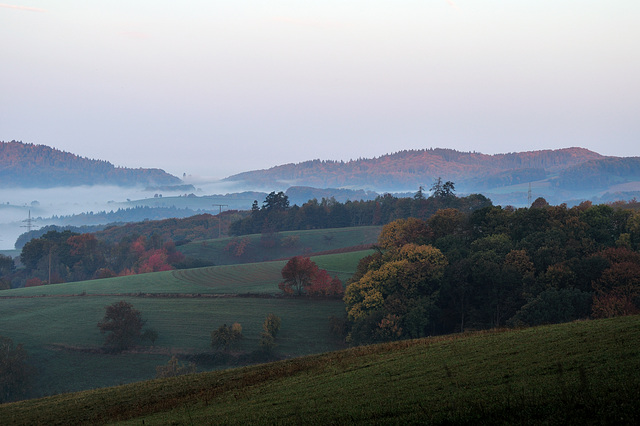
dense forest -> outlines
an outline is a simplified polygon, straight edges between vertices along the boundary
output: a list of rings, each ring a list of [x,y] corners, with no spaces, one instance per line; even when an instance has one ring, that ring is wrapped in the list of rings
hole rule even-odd
[[[89,159],[42,145],[28,144],[16,141],[6,142],[0,141],[0,185],[4,187],[39,187],[43,188],[61,186],[97,185],[142,186],[178,185],[182,183],[180,179],[159,169],[134,169],[117,167],[106,161]]]
[[[493,327],[533,325],[562,322],[589,317],[597,318],[640,313],[640,212],[622,203],[615,205],[593,205],[587,202],[572,208],[548,205],[544,199],[537,199],[531,207],[518,209],[489,206],[471,212],[450,208],[441,210],[426,220],[413,218],[397,220],[385,226],[379,238],[378,252],[362,260],[345,293],[348,318],[342,330],[353,343],[374,342]]]

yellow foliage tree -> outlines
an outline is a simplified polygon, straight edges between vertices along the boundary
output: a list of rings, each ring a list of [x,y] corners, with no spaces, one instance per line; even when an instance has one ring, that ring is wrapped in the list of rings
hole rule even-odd
[[[438,249],[428,245],[406,244],[399,248],[385,253],[383,263],[375,263],[373,268],[365,273],[358,281],[352,283],[347,287],[344,298],[349,319],[355,323],[364,321],[374,314],[380,314],[384,317],[377,326],[380,337],[393,338],[423,333],[415,330],[424,328],[440,289],[440,284],[447,262],[446,258]]]

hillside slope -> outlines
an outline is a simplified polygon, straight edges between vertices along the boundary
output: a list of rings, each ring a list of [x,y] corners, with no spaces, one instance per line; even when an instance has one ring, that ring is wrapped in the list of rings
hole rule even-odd
[[[636,424],[640,417],[640,352],[639,316],[593,321],[586,321],[520,330],[496,331],[408,341],[364,347],[238,369],[179,377],[4,405],[0,406],[0,416],[6,424],[97,424],[109,423],[138,424],[404,424],[410,423],[459,424],[533,423],[538,424]]]
[[[369,189],[408,190],[431,184],[438,177],[455,182],[468,190],[476,190],[491,186],[503,186],[543,179],[549,174],[589,161],[600,160],[607,157],[582,148],[569,148],[556,150],[547,150],[490,155],[474,152],[461,152],[449,149],[431,149],[403,151],[371,159],[360,159],[347,162],[313,160],[295,164],[287,164],[264,170],[251,171],[227,177],[227,181],[243,181],[257,185],[275,185],[279,182],[285,182],[292,185],[304,185],[320,187],[348,187]]]
[[[15,141],[7,142],[0,141],[0,187],[35,187],[46,188],[60,186],[98,185],[139,186],[178,185],[182,183],[180,179],[159,169],[133,169],[116,167],[107,161],[89,159],[43,145],[27,144]]]

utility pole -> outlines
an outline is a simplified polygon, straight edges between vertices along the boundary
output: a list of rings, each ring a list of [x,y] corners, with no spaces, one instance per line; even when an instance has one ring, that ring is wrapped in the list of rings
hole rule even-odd
[[[532,203],[532,194],[531,183],[529,183],[528,194],[528,206],[526,207],[530,208]]]
[[[218,217],[219,227],[219,233],[218,237],[220,240],[221,236],[221,217],[222,207],[228,207],[228,205],[218,204],[213,204],[214,207],[217,206],[219,207],[219,213]]]

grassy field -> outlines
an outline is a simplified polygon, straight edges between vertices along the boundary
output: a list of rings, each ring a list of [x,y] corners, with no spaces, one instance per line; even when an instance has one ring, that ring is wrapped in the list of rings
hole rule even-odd
[[[257,350],[262,323],[267,314],[274,313],[282,318],[282,326],[278,339],[277,355],[281,357],[292,357],[334,350],[343,347],[329,335],[328,318],[345,314],[342,300],[315,300],[282,298],[276,285],[282,280],[280,272],[286,261],[250,264],[221,266],[146,274],[108,279],[8,290],[0,292],[0,335],[11,338],[15,343],[23,343],[39,373],[35,385],[34,396],[38,396],[127,383],[153,378],[156,366],[166,363],[173,353],[184,356],[210,352],[210,333],[221,324],[238,322],[242,325],[245,338],[235,350],[240,354]],[[141,312],[149,327],[155,329],[160,336],[153,347],[143,347],[135,352],[116,356],[97,352],[104,340],[97,327],[104,314],[106,305],[125,299]],[[371,252],[365,251],[312,257],[318,265],[345,280],[352,274],[360,258]],[[230,366],[205,364],[199,366],[200,370],[226,367]]]
[[[249,367],[145,382],[0,406],[0,416],[6,424],[277,424],[396,424],[419,423],[449,424],[636,424],[640,419],[640,316],[593,321],[585,321],[526,329],[482,332],[362,347]]]
[[[16,289],[0,292],[0,299],[10,297],[50,296],[87,295],[110,295],[160,293],[232,294],[255,293],[279,293],[277,285],[282,280],[281,271],[287,261],[273,261],[249,264],[227,265],[152,273],[104,279]],[[353,274],[360,259],[373,252],[369,250],[361,251],[327,255],[313,256],[312,260],[317,263],[320,268],[328,270],[332,276],[337,276],[344,282]],[[0,307],[0,319],[3,312]]]
[[[341,300],[323,300],[263,298],[154,298],[85,296],[81,297],[51,297],[3,300],[0,310],[0,335],[9,337],[15,342],[24,343],[32,364],[39,368],[33,396],[38,396],[128,383],[155,377],[155,367],[167,363],[172,353],[183,355],[211,352],[210,333],[221,324],[239,322],[243,327],[244,339],[235,350],[241,352],[250,352],[258,348],[258,341],[262,323],[267,314],[273,313],[281,317],[282,325],[278,338],[277,354],[282,357],[291,357],[334,350],[342,347],[329,335],[328,318],[344,314],[344,306]],[[114,355],[97,352],[104,340],[97,327],[107,305],[124,299],[141,311],[148,326],[158,331],[159,336],[154,346],[143,346],[130,353]],[[199,366],[200,370],[225,367],[205,364]]]
[[[367,226],[363,227],[339,228],[315,230],[281,232],[276,235],[273,247],[265,247],[261,240],[261,235],[257,234],[238,237],[236,240],[246,239],[248,243],[245,252],[242,256],[236,256],[224,248],[235,238],[214,239],[189,243],[178,247],[181,252],[187,256],[220,265],[259,262],[286,258],[301,254],[309,254],[340,250],[348,247],[369,245],[375,243],[381,230],[381,226]]]

